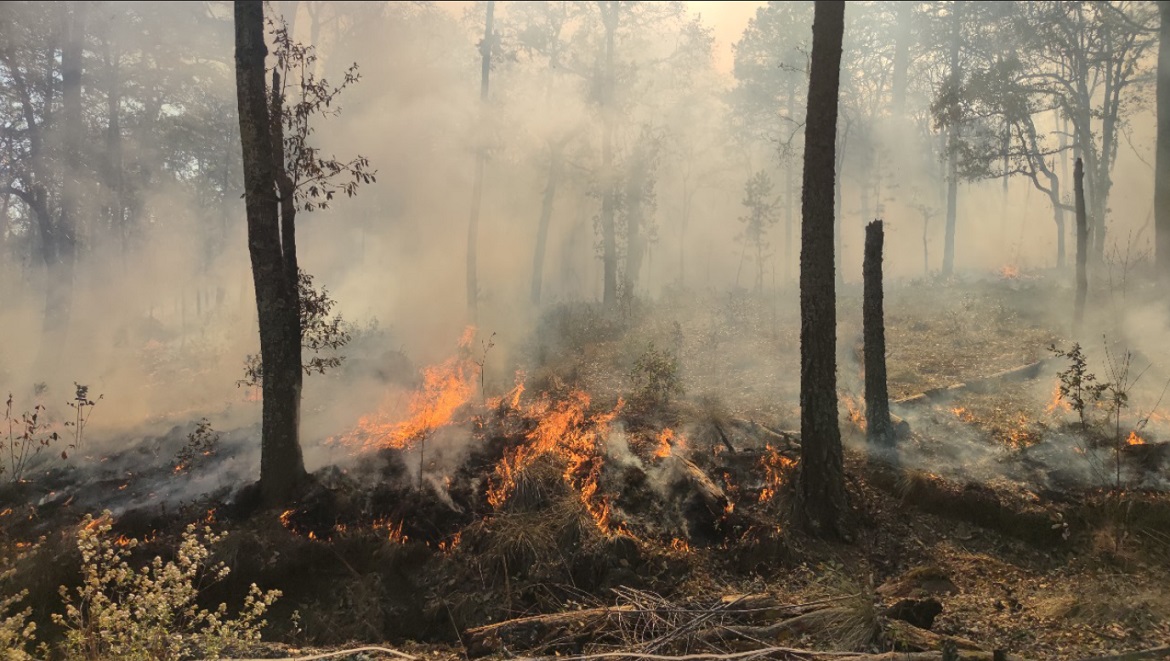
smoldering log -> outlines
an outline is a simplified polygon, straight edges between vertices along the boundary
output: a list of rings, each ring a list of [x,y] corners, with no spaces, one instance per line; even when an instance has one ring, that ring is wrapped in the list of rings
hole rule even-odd
[[[929,389],[913,395],[895,400],[891,403],[898,405],[915,405],[944,400],[967,391],[976,392],[982,392],[990,390],[1007,382],[1023,381],[1034,379],[1040,376],[1044,369],[1054,359],[1046,358],[1037,361],[1001,371],[985,377],[967,382],[955,384],[939,388]]]

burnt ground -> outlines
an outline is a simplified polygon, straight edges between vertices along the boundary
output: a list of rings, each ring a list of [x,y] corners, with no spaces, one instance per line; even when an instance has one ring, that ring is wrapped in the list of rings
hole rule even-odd
[[[251,582],[285,592],[269,616],[271,651],[385,641],[427,655],[572,653],[632,647],[648,635],[625,629],[529,640],[526,649],[478,644],[472,633],[478,626],[528,615],[635,603],[682,604],[762,592],[787,605],[848,598],[862,619],[906,598],[936,597],[942,607],[930,630],[1034,659],[1065,659],[1170,643],[1170,477],[1162,389],[1170,363],[1160,363],[1159,331],[1132,325],[1113,303],[1117,292],[1094,293],[1089,364],[1108,381],[1108,359],[1128,348],[1139,379],[1118,424],[1104,425],[1108,408],[1090,407],[1091,429],[1082,430],[1075,413],[1052,401],[1060,361],[1044,362],[1033,377],[980,382],[983,377],[1050,358],[1048,344],[1065,345],[1068,290],[1043,277],[890,286],[886,303],[890,392],[895,400],[961,383],[966,386],[893,408],[910,426],[899,469],[866,461],[861,400],[860,293],[847,287],[839,303],[839,385],[854,539],[847,543],[810,539],[792,517],[793,485],[799,459],[798,325],[794,293],[776,297],[678,292],[608,313],[590,305],[561,305],[545,312],[532,337],[491,357],[484,390],[503,396],[512,388],[515,368],[524,369],[524,394],[486,403],[474,397],[426,441],[430,447],[340,452],[338,464],[317,470],[304,501],[284,512],[264,511],[244,483],[253,463],[256,429],[226,432],[211,451],[176,469],[176,454],[190,442],[188,423],[86,464],[46,461],[0,493],[0,530],[9,555],[22,552],[5,593],[25,588],[43,640],[58,635],[47,614],[60,608],[57,587],[79,581],[73,528],[85,513],[113,509],[116,534],[144,539],[134,558],[170,555],[183,524],[205,520],[228,534],[216,552],[234,571],[202,597],[210,604],[239,601]],[[768,642],[821,649],[884,650],[893,645],[888,635],[856,637],[824,628],[794,631]],[[1142,310],[1143,292],[1129,292],[1130,306]],[[539,446],[545,432],[555,432],[557,447]]]

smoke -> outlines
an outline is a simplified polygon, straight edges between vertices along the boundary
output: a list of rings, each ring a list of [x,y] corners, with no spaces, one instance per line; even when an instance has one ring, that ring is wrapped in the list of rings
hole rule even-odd
[[[549,182],[550,145],[564,142],[564,169],[554,195],[542,281],[544,304],[595,300],[602,294],[598,239],[601,116],[597,72],[603,63],[598,18],[588,7],[566,20],[555,64],[539,6],[508,2],[498,5],[499,40],[486,106],[479,101],[482,6],[415,3],[286,3],[295,36],[318,47],[317,73],[335,82],[356,61],[363,79],[342,94],[336,116],[317,119],[312,143],[343,160],[360,153],[377,169],[377,183],[297,219],[301,266],[329,289],[347,321],[378,329],[343,351],[348,360],[337,374],[306,378],[303,434],[310,468],[349,461],[347,452],[324,442],[391,397],[405,398],[417,380],[417,368],[450,356],[467,317],[465,258],[476,150],[488,151],[477,254],[480,339],[496,333],[497,348],[482,352],[488,394],[508,389],[516,366],[531,358],[529,340],[541,312],[529,302],[538,223]],[[178,500],[234,481],[254,469],[259,404],[240,386],[245,356],[259,351],[236,136],[230,7],[212,3],[208,11],[160,4],[148,10],[111,2],[97,20],[87,55],[88,150],[100,153],[105,138],[103,49],[108,41],[124,55],[124,76],[136,76],[125,107],[123,160],[135,174],[135,224],[124,234],[97,210],[105,182],[92,177],[68,332],[56,345],[41,332],[45,293],[50,278],[38,260],[36,236],[19,204],[5,207],[0,323],[0,385],[13,389],[19,408],[43,402],[57,422],[67,418],[75,380],[101,395],[90,430],[94,452],[124,450],[128,443],[204,417],[231,434],[233,448],[252,448],[212,475],[165,493]],[[622,165],[639,149],[656,154],[645,212],[649,241],[635,294],[669,300],[654,311],[681,324],[687,395],[751,401],[754,409],[791,424],[798,402],[794,280],[798,271],[800,158],[767,141],[743,147],[730,106],[735,51],[750,10],[716,3],[685,3],[680,16],[642,16],[616,33],[618,77],[616,160]],[[938,158],[916,148],[925,144],[914,123],[883,116],[868,127],[869,166],[850,156],[842,169],[842,273],[848,288],[860,279],[863,226],[876,215],[887,220],[885,274],[891,287],[923,276],[923,214],[931,215],[925,234],[931,272],[939,268],[943,227]],[[963,273],[994,273],[1008,263],[1029,271],[1055,266],[1055,231],[1048,200],[1023,178],[960,186],[957,267]],[[1121,251],[1148,251],[1153,128],[1149,107],[1139,107],[1130,117],[1114,171],[1108,232]],[[795,220],[788,243],[783,219],[770,230],[763,306],[752,307],[741,290],[753,269],[738,241],[744,183],[757,170],[767,170]],[[1019,472],[975,430],[936,425],[930,413],[910,418],[926,438],[945,433],[945,443],[908,450],[908,461],[927,470],[941,466],[975,476],[1049,479]],[[1170,371],[1165,309],[1128,305],[1122,315],[1124,338],[1150,362]],[[1033,453],[1044,464],[1072,467],[1087,462],[1055,434]],[[461,462],[469,435],[434,443],[432,460],[447,468]],[[618,383],[638,354],[631,340],[618,361],[591,383]],[[623,466],[639,462],[615,428],[606,449]],[[1037,402],[1051,394],[1051,381],[1040,380]],[[842,324],[843,358],[848,355],[849,325]],[[663,346],[671,346],[669,332],[654,326]],[[206,45],[185,55],[189,39]],[[1053,119],[1041,117],[1042,130],[1054,130]]]

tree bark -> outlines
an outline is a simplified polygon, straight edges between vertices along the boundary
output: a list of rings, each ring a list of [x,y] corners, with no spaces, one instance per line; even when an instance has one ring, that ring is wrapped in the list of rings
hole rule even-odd
[[[896,121],[902,122],[907,120],[903,115],[905,110],[906,94],[908,86],[909,52],[912,39],[911,33],[913,20],[914,3],[898,3],[896,11],[897,34],[895,38],[895,51],[893,63],[891,108]]]
[[[561,143],[550,145],[550,161],[547,181],[543,196],[541,211],[538,224],[533,266],[533,276],[531,284],[531,301],[533,305],[539,305],[541,301],[544,264],[548,234],[557,188],[562,170],[562,153],[563,147]]]
[[[817,0],[815,10],[805,141],[803,178],[800,289],[801,321],[801,420],[802,455],[800,481],[801,511],[807,525],[816,535],[847,537],[845,519],[847,511],[836,389],[836,323],[834,261],[834,188],[838,97],[845,2]]]
[[[1087,277],[1086,266],[1089,247],[1089,228],[1086,213],[1084,190],[1084,168],[1083,161],[1079,158],[1075,161],[1074,172],[1075,200],[1077,234],[1076,257],[1076,288],[1074,310],[1074,335],[1079,332],[1083,321],[1085,304],[1087,293]]]
[[[478,316],[477,247],[479,218],[481,205],[486,155],[486,151],[483,143],[482,126],[477,149],[471,211],[468,225],[466,266],[467,270],[467,300],[470,321],[476,323]],[[481,55],[481,113],[488,97],[493,35],[494,0],[487,1],[484,38],[480,45]]]
[[[249,250],[256,297],[264,379],[262,405],[261,492],[266,504],[279,505],[292,499],[306,476],[299,442],[300,386],[301,367],[298,300],[294,281],[291,288],[288,282],[289,268],[295,268],[295,255],[285,255],[285,248],[295,250],[291,218],[284,218],[289,235],[283,238],[277,188],[277,151],[272,147],[273,134],[265,81],[265,58],[267,54],[264,33],[263,3],[258,0],[238,0],[235,4],[236,72]]]
[[[88,3],[80,1],[69,3],[66,18],[66,34],[61,56],[62,78],[62,109],[64,148],[64,168],[62,180],[59,217],[51,237],[49,269],[44,325],[47,341],[44,346],[53,356],[63,343],[69,321],[73,296],[78,229],[79,225],[82,170],[81,157],[84,134],[82,100],[83,50]]]
[[[866,225],[863,266],[863,323],[865,387],[867,439],[875,450],[888,452],[894,446],[895,436],[890,414],[887,384],[886,355],[883,302],[883,277],[882,270],[884,234],[882,221],[876,220]]]
[[[603,198],[600,219],[602,233],[603,263],[603,302],[606,307],[613,307],[617,301],[617,244],[615,216],[616,212],[616,185],[613,161],[614,106],[614,77],[615,37],[620,15],[620,3],[612,1],[599,2],[605,34],[605,66],[602,84],[603,95],[602,116],[602,165],[601,182]]]
[[[1162,0],[1157,3],[1160,11],[1160,24],[1156,90],[1157,132],[1155,176],[1155,231],[1156,237],[1155,260],[1158,279],[1164,285],[1170,285],[1170,2]]]
[[[947,203],[944,233],[944,248],[941,275],[946,278],[954,273],[955,249],[955,239],[957,220],[957,201],[958,179],[957,154],[958,148],[958,129],[955,118],[948,124],[947,145],[948,154],[947,165]],[[961,17],[963,4],[961,0],[957,0],[952,3],[950,58],[950,75],[957,85],[961,76],[960,63]]]

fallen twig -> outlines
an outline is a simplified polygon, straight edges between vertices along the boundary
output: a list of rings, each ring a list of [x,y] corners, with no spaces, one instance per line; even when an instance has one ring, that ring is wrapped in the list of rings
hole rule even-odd
[[[409,661],[419,661],[419,657],[411,655],[389,648],[373,646],[355,648],[311,655],[262,659],[258,658],[241,658],[225,659],[221,661],[318,661],[353,654],[369,652],[377,652],[394,656]]]

